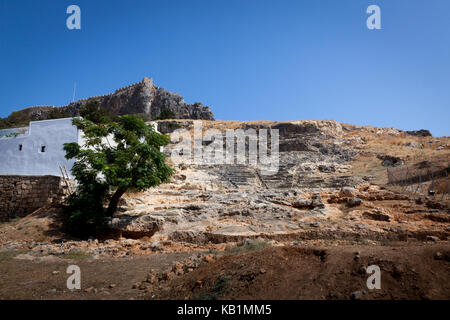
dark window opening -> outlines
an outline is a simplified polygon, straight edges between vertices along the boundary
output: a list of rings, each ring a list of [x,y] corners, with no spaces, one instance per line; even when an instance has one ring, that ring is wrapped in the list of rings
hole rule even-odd
[[[45,148],[47,148],[45,146],[41,146],[41,152],[45,152]]]
[[[22,144],[20,144],[19,147],[19,151],[22,151]]]

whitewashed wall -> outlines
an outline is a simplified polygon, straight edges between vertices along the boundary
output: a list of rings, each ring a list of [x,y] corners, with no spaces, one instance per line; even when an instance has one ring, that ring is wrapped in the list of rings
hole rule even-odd
[[[0,175],[49,175],[62,176],[58,165],[66,166],[69,172],[73,165],[74,161],[65,159],[65,152],[63,149],[63,143],[78,142],[78,129],[72,125],[72,118],[49,120],[30,122],[30,127],[27,133],[16,137],[0,138]],[[42,146],[45,146],[45,152],[41,151]],[[20,145],[22,145],[22,151],[18,150]]]

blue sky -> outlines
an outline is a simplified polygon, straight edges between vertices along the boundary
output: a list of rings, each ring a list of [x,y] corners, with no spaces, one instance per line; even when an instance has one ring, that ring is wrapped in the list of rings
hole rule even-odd
[[[450,135],[450,1],[446,0],[341,0],[273,0],[166,0],[162,1],[62,0],[44,1],[0,0],[0,116],[4,117],[14,110],[34,105],[66,105],[72,98],[73,85],[77,83],[77,99],[111,92],[120,87],[139,81],[145,76],[152,77],[157,85],[182,95],[188,103],[199,101],[212,107],[216,120],[262,120],[332,119],[352,124],[394,127],[407,130],[425,128],[437,136]],[[372,4],[380,5],[382,30],[368,30],[366,26],[366,8]],[[66,9],[71,3],[81,7],[81,30],[67,30],[66,25]]]

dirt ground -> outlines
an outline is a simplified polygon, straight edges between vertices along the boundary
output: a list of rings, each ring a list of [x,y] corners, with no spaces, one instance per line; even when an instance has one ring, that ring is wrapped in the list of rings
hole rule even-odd
[[[193,272],[169,281],[147,295],[151,299],[281,299],[285,300],[296,299],[383,299],[450,299],[450,248],[449,244],[437,245],[403,245],[389,247],[379,246],[314,247],[275,247],[236,256],[229,255],[219,258],[216,262],[205,265]],[[366,282],[369,275],[364,268],[370,265],[378,265],[381,271],[381,289],[368,290]],[[359,258],[355,258],[356,252],[359,252]]]
[[[185,253],[169,253],[121,258],[110,258],[98,260],[90,258],[74,260],[56,259],[48,261],[37,262],[17,260],[12,258],[5,261],[0,261],[0,300],[8,299],[43,299],[48,300],[59,299],[63,300],[80,299],[90,300],[95,299],[137,299],[140,291],[132,285],[142,280],[151,269],[161,270],[170,266],[172,262],[189,255]],[[66,284],[67,278],[71,275],[66,273],[68,265],[76,265],[80,267],[81,273],[81,290],[68,290]]]
[[[161,272],[177,262],[186,258],[193,253],[159,253],[122,258],[86,259],[72,260],[56,259],[42,262],[5,259],[0,262],[0,299],[178,299],[320,299],[450,299],[450,245],[444,244],[422,244],[379,246],[312,247],[298,246],[274,247],[234,255],[217,252],[215,261],[202,264],[199,268],[193,271],[150,286],[145,291],[138,286],[144,282],[150,269]],[[70,264],[77,264],[81,270],[81,290],[69,291],[66,286],[67,277],[66,270]],[[378,265],[381,270],[381,290],[368,290],[366,283],[368,276],[364,268],[370,265]]]

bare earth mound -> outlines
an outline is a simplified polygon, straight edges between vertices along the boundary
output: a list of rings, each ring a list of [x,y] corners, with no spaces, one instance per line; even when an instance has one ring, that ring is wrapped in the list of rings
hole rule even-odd
[[[450,299],[450,245],[420,246],[401,246],[397,247],[369,246],[358,247],[354,246],[321,248],[291,247],[274,247],[237,256],[225,256],[212,263],[203,266],[193,272],[167,282],[149,294],[148,298],[159,299],[362,299]],[[365,284],[369,276],[363,268],[375,264],[381,268],[381,290],[369,290]],[[355,259],[356,251],[360,251],[359,259]]]

